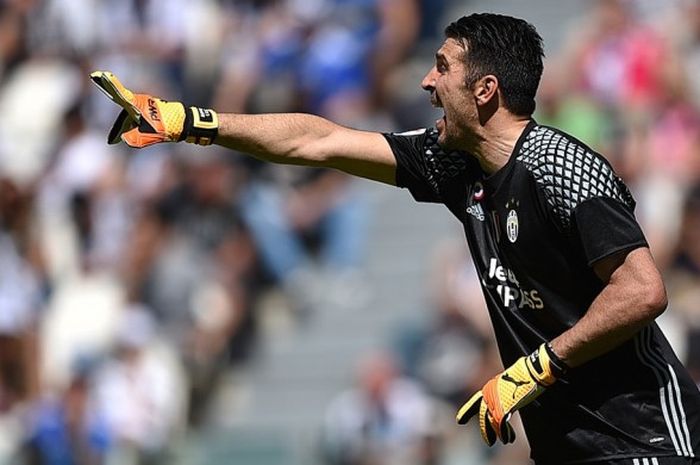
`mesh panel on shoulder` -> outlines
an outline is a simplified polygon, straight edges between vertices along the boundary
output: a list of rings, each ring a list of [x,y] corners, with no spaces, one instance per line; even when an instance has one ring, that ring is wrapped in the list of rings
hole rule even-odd
[[[460,175],[464,172],[467,166],[467,155],[459,151],[445,152],[438,144],[438,132],[435,128],[431,128],[426,131],[426,136],[423,147],[425,158],[427,181],[436,192],[440,191],[439,187],[447,180]]]
[[[614,199],[633,209],[635,202],[626,185],[603,158],[580,143],[559,132],[543,126],[537,126],[532,129],[523,143],[516,160],[523,163],[532,174],[537,182],[544,190],[545,196],[562,226],[567,229],[570,225],[571,212],[581,203],[592,198],[603,197]]]

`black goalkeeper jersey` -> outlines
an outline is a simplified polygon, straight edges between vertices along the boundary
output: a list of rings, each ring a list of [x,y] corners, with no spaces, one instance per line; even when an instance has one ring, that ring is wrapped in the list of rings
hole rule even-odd
[[[504,365],[508,366],[574,325],[583,315],[604,286],[590,267],[595,262],[614,253],[648,245],[633,214],[635,203],[629,191],[605,159],[571,136],[532,121],[522,133],[506,166],[490,176],[484,173],[474,157],[462,152],[444,153],[437,143],[437,132],[432,129],[385,135],[397,159],[396,185],[408,188],[416,200],[443,203],[461,221],[481,283]],[[655,322],[618,348],[570,371],[566,378],[557,382],[535,401],[520,410],[535,461],[539,464],[561,464],[632,457],[695,456],[700,453],[700,393]]]

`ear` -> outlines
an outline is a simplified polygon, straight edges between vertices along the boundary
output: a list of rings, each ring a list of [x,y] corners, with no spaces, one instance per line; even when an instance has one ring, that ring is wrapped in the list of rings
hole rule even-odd
[[[474,87],[474,95],[477,105],[484,106],[490,102],[497,94],[499,86],[498,79],[493,75],[486,75],[477,81]]]

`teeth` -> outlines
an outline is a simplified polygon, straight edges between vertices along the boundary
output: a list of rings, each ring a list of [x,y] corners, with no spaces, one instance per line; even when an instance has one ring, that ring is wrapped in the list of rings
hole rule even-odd
[[[438,108],[442,108],[442,105],[439,99],[435,93],[433,93],[430,100],[433,107]]]

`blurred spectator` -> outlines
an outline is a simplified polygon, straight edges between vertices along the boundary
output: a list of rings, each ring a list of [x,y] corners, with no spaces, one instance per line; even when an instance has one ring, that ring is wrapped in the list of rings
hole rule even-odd
[[[0,3],[0,84],[9,70],[20,61],[24,54],[25,24],[20,10],[9,2]]]
[[[695,325],[688,335],[688,352],[686,365],[691,375],[700,389],[700,325]]]
[[[45,298],[46,284],[44,280],[42,255],[33,227],[32,211],[33,207],[33,194],[29,191],[19,189],[10,179],[0,178],[0,261],[3,265],[3,271],[0,277],[0,411],[7,411],[18,401],[30,399],[38,394],[36,328],[39,321],[40,313]]]
[[[112,433],[108,425],[104,410],[95,404],[90,366],[78,367],[65,391],[57,397],[46,397],[36,406],[24,453],[26,465],[105,465],[112,443]]]
[[[30,56],[28,59],[18,64],[0,88],[0,170],[20,185],[26,185],[36,182],[47,168],[56,147],[62,143],[63,118],[67,110],[78,100],[84,79],[80,70],[68,62],[58,58]],[[42,101],[42,108],[39,112],[27,102]]]
[[[700,242],[694,239],[700,225],[700,185],[696,184],[689,192],[686,198],[683,210],[680,235],[675,254],[673,266],[673,270],[686,276],[689,278],[700,279]]]
[[[42,183],[42,206],[45,210],[46,217],[51,218],[49,227],[60,229],[62,224],[70,221],[72,233],[75,239],[73,254],[61,245],[52,248],[55,272],[64,275],[81,270],[116,272],[127,243],[129,228],[133,220],[130,211],[130,202],[124,184],[124,163],[104,144],[104,136],[88,126],[83,116],[84,106],[78,101],[64,115],[64,140],[59,148],[54,162]]]
[[[340,394],[329,406],[325,421],[323,446],[328,463],[336,465],[376,465],[403,464],[430,465],[439,463],[439,441],[434,428],[434,410],[430,400],[414,382],[400,377],[391,354],[380,352],[366,357],[359,363],[357,387]]]
[[[190,419],[193,424],[199,424],[222,371],[232,362],[245,361],[255,339],[255,322],[250,295],[254,288],[255,266],[255,251],[240,218],[238,199],[242,172],[213,150],[206,153],[196,151],[184,153],[186,159],[181,180],[176,182],[142,214],[135,227],[130,248],[126,256],[124,272],[131,298],[144,301],[152,308],[166,333],[178,346],[191,377]]]
[[[2,268],[0,275],[0,430],[3,439],[0,443],[0,461],[13,454],[21,438],[17,428],[20,412],[38,397],[39,391],[39,340],[37,332],[47,291],[40,245],[34,229],[34,193],[29,189],[22,189],[0,172],[0,261]]]
[[[401,328],[399,336],[399,352],[402,356],[404,372],[415,377],[435,396],[455,406],[461,406],[467,393],[478,390],[490,376],[492,368],[487,362],[487,346],[491,343],[492,331],[475,269],[462,242],[449,241],[441,244],[434,251],[434,261],[431,276],[433,307],[427,321],[417,328]]]
[[[336,304],[353,306],[363,301],[364,286],[358,275],[366,238],[367,212],[360,193],[346,175],[327,170],[274,169],[268,170],[273,178],[261,177],[259,181],[252,182],[246,193],[242,207],[243,218],[252,232],[264,265],[276,283],[280,283],[290,299],[294,310],[301,316],[305,316],[319,304],[322,292],[328,296],[335,296]],[[309,244],[314,239],[319,249],[318,260]],[[327,273],[325,281],[316,271],[317,260],[322,272]]]
[[[661,34],[667,37],[674,48],[676,54],[682,58],[681,62],[688,88],[688,102],[697,108],[700,103],[700,80],[697,75],[700,70],[700,3],[696,0],[682,0],[677,7],[658,17],[656,22]]]
[[[637,212],[656,260],[663,269],[670,263],[681,224],[684,196],[688,187],[699,179],[700,171],[700,112],[690,104],[685,87],[679,82],[674,83],[668,82],[664,87],[664,97],[660,99],[658,109],[650,118],[639,148],[634,155],[639,158],[634,184],[635,192],[639,205]]]
[[[121,457],[122,463],[137,465],[165,464],[171,462],[168,449],[183,419],[184,395],[184,384],[173,358],[163,346],[159,346],[153,320],[145,308],[134,305],[125,309],[117,330],[116,350],[114,359],[108,361],[97,376],[96,382],[97,386],[98,411],[104,412],[108,426],[113,432],[117,456]]]
[[[680,232],[670,268],[667,273],[668,277],[668,283],[669,301],[674,315],[681,319],[681,325],[687,332],[688,346],[686,362],[697,370],[697,338],[700,331],[700,242],[697,237],[697,229],[700,225],[700,185],[696,185],[689,191],[684,204]]]
[[[567,74],[563,78],[562,83],[568,84],[574,89],[581,89],[605,105],[618,106],[622,109],[644,109],[656,103],[661,91],[659,87],[663,74],[669,67],[657,65],[662,62],[667,63],[670,57],[668,48],[652,28],[645,26],[640,22],[631,2],[627,0],[596,0],[589,16],[576,31],[569,36],[567,48],[561,57],[564,61],[563,69]]]
[[[614,135],[614,126],[616,122],[611,114],[606,111],[605,107],[582,92],[566,88],[561,82],[563,71],[553,62],[547,68],[542,78],[537,97],[537,110],[535,116],[538,123],[558,128],[573,135],[595,150],[605,154],[611,156],[611,140]]]

